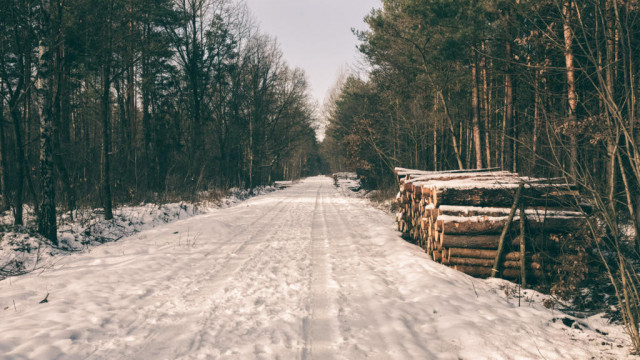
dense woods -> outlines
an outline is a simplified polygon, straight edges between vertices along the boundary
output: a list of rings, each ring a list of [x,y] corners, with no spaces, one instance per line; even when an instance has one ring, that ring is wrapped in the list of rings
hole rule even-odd
[[[478,277],[496,276],[545,285],[552,294],[563,280],[568,299],[589,298],[621,319],[636,351],[640,352],[640,62],[640,0],[383,0],[364,20],[369,29],[355,32],[367,71],[341,79],[325,105],[326,135],[320,144],[315,137],[319,115],[303,71],[287,64],[276,40],[260,31],[243,0],[0,0],[0,213],[11,211],[15,228],[26,233],[24,212],[33,209],[39,240],[57,248],[61,215],[71,221],[78,208],[94,208],[106,220],[114,219],[114,209],[122,204],[200,199],[214,189],[248,188],[320,173],[354,171],[367,189],[400,189],[396,205],[398,230],[429,253],[432,259]]]
[[[107,220],[111,217],[114,204],[145,201],[161,201],[176,195],[184,198],[213,187],[241,186],[251,187],[281,179],[297,178],[307,173],[317,164],[313,107],[307,94],[308,87],[303,71],[287,66],[275,40],[261,33],[243,5],[228,0],[65,0],[59,1],[1,0],[0,18],[0,210],[12,209],[16,225],[23,223],[23,204],[30,204],[37,210],[39,232],[56,243],[56,211],[71,211],[80,206],[103,208]]]
[[[383,0],[381,9],[373,10],[365,20],[370,29],[357,33],[361,41],[360,49],[372,67],[366,79],[353,76],[346,79],[332,107],[327,136],[327,152],[345,154],[328,156],[334,167],[355,167],[375,185],[393,182],[393,165],[432,170],[491,167],[543,176],[591,177],[610,201],[628,202],[625,190],[636,194],[639,164],[637,142],[639,137],[637,96],[639,91],[637,53],[639,44],[638,1],[599,0],[595,1],[444,1]]]
[[[486,0],[382,0],[382,6],[365,17],[368,30],[355,33],[361,41],[360,49],[370,66],[367,76],[350,76],[344,81],[328,107],[330,114],[323,150],[333,169],[355,169],[370,187],[393,187],[393,166],[433,171],[498,167],[503,170],[539,177],[563,177],[566,184],[576,184],[580,195],[576,200],[589,202],[593,210],[587,238],[597,241],[588,245],[606,251],[593,253],[604,265],[635,347],[640,350],[640,301],[636,262],[639,256],[640,210],[640,124],[639,94],[640,4],[637,0]]]

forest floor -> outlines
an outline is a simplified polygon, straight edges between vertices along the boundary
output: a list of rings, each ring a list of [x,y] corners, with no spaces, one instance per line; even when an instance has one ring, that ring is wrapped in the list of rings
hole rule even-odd
[[[4,359],[294,359],[629,359],[630,344],[621,326],[609,323],[602,315],[579,320],[542,305],[549,297],[530,290],[519,292],[516,285],[502,280],[478,280],[429,260],[422,249],[404,241],[395,230],[392,215],[376,208],[344,186],[335,186],[329,177],[308,178],[286,189],[259,196],[225,209],[209,209],[206,213],[153,228],[79,253],[56,257],[57,261],[44,269],[0,281],[0,356]]]

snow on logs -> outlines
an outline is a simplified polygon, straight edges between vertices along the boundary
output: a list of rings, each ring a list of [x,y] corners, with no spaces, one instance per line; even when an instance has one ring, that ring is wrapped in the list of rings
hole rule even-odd
[[[513,280],[540,280],[552,270],[552,255],[561,248],[555,235],[577,231],[585,226],[585,218],[582,211],[574,211],[578,192],[574,185],[566,184],[562,178],[543,179],[519,176],[515,173],[493,169],[456,170],[435,172],[396,168],[400,189],[396,199],[400,210],[395,217],[399,231],[426,250],[434,260],[476,277],[488,277],[494,275]],[[521,209],[509,220],[511,209],[516,206]],[[498,266],[494,266],[496,258],[500,259]]]

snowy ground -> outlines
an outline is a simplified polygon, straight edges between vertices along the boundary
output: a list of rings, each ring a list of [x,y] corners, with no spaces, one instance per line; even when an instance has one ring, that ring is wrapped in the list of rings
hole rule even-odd
[[[505,281],[479,281],[429,260],[420,249],[403,241],[394,230],[393,216],[368,206],[366,201],[337,190],[330,177],[310,178],[285,190],[254,198],[229,209],[220,209],[165,225],[95,248],[91,252],[62,257],[51,269],[0,281],[0,358],[7,359],[314,359],[626,359],[629,347],[621,328],[595,317],[567,326],[567,315],[541,306],[539,294],[529,292],[518,307],[517,289]],[[48,293],[47,303],[40,303]]]
[[[213,208],[225,208],[236,205],[254,196],[271,192],[289,186],[292,182],[280,182],[273,186],[263,186],[250,190],[231,188],[224,197],[212,196],[207,192],[201,194],[202,201],[195,203],[186,202],[163,204],[141,204],[137,206],[123,206],[114,210],[114,220],[105,221],[103,209],[87,209],[74,211],[74,215],[71,219],[68,212],[61,214],[58,219],[58,239],[61,247],[53,247],[49,242],[33,233],[36,226],[35,213],[31,207],[25,206],[24,213],[26,228],[13,226],[13,215],[8,211],[0,215],[0,281],[9,275],[21,274],[44,269],[59,261],[59,257],[74,252],[88,251],[107,242],[112,242],[152,228],[207,212]]]

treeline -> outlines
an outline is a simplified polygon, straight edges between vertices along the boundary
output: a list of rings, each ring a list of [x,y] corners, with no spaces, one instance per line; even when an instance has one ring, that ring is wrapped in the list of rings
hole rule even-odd
[[[361,43],[360,49],[372,67],[366,79],[353,76],[347,79],[331,105],[325,152],[335,168],[346,166],[357,169],[374,185],[384,185],[394,181],[391,169],[395,166],[435,170],[465,168],[496,167],[539,176],[566,176],[574,180],[593,178],[610,202],[620,201],[626,205],[637,204],[638,199],[627,199],[638,193],[640,174],[638,106],[640,65],[640,41],[639,2],[634,0],[546,0],[542,1],[450,0],[382,0],[381,9],[372,11],[364,20],[370,29],[357,33]]]
[[[314,111],[304,74],[286,64],[275,40],[259,32],[245,6],[230,0],[0,0],[0,189],[2,210],[12,208],[16,224],[23,224],[23,203],[33,204],[38,214],[40,232],[55,242],[56,210],[69,211],[81,206],[102,207],[108,220],[112,215],[113,202],[158,201],[169,195],[188,196],[212,187],[240,186],[251,187],[281,179],[297,178],[313,170],[317,164],[315,132],[312,126]]]

